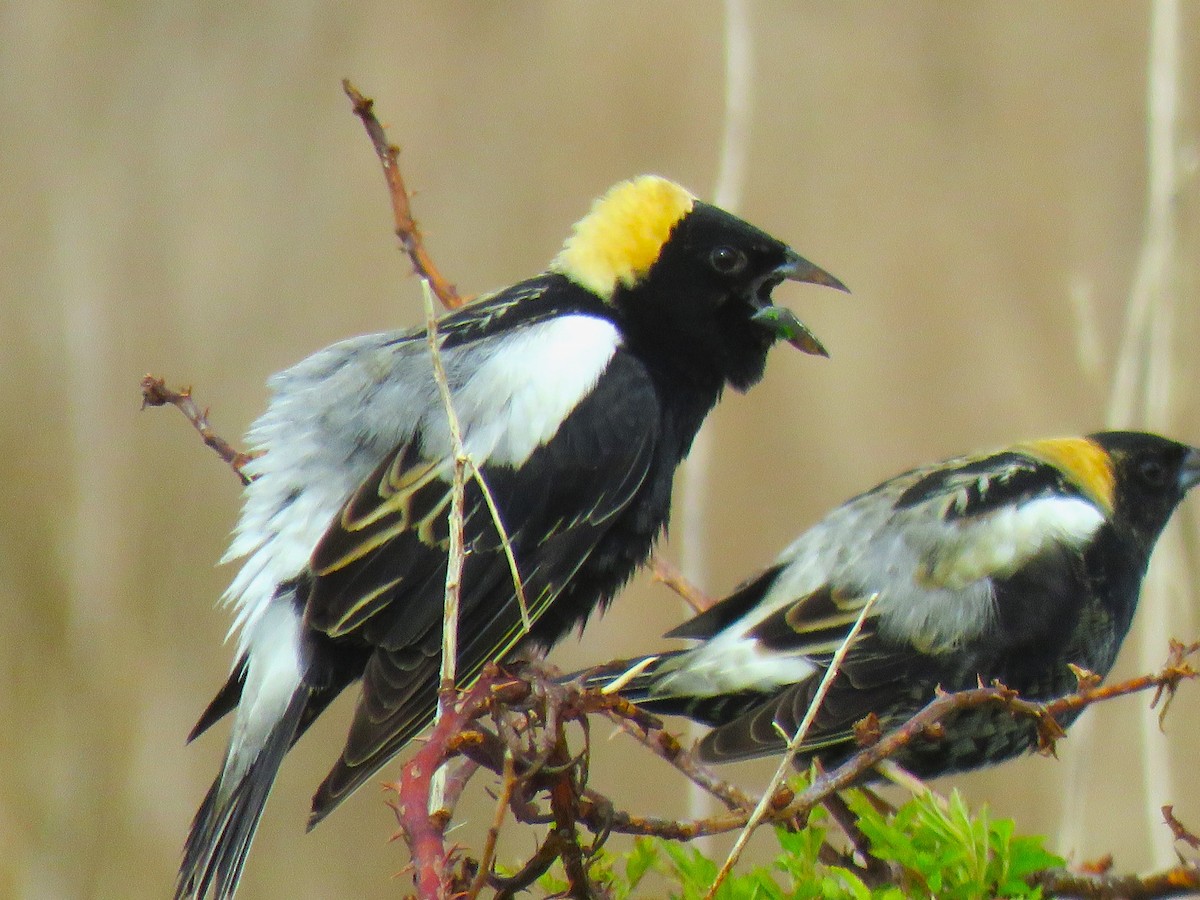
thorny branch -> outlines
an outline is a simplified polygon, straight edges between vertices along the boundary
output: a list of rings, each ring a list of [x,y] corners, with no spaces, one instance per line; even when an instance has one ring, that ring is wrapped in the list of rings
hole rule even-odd
[[[427,810],[428,769],[461,754],[503,778],[501,791],[516,822],[552,826],[548,836],[515,876],[503,879],[463,855],[460,870],[472,873],[471,884],[490,883],[500,896],[509,896],[536,880],[557,861],[562,861],[572,896],[590,896],[586,863],[591,851],[582,844],[577,827],[583,827],[602,839],[611,833],[654,836],[671,840],[685,840],[744,829],[753,814],[750,798],[720,781],[666,735],[659,721],[618,696],[582,688],[579,680],[564,683],[531,666],[501,682],[489,666],[490,694],[482,696],[478,684],[456,708],[448,726],[438,728],[420,752],[421,765],[406,767],[399,786],[408,798],[406,810]],[[784,786],[767,795],[763,820],[777,823],[802,822],[815,807],[868,777],[873,767],[915,740],[935,740],[945,734],[944,722],[961,711],[994,704],[1036,722],[1047,753],[1062,730],[1053,717],[1138,691],[1173,691],[1181,681],[1197,677],[1186,658],[1200,647],[1173,642],[1167,664],[1158,672],[1102,688],[1085,678],[1076,692],[1044,705],[1024,700],[1000,684],[939,696],[899,728],[877,737],[869,726],[860,731],[871,742],[839,767],[820,776],[799,794]],[[567,727],[599,713],[616,721],[630,734],[726,804],[728,812],[690,822],[640,815],[625,810],[586,783],[587,746],[576,756],[569,751]],[[1065,872],[1042,875],[1071,896],[1116,897],[1114,885],[1133,886],[1135,878]],[[1138,897],[1175,896],[1156,892],[1164,885],[1194,884],[1194,866],[1188,865],[1151,876],[1137,876]],[[415,827],[420,838],[428,815],[402,819],[402,828]],[[494,839],[489,835],[482,860],[494,858]],[[442,873],[451,872],[450,858],[443,857]],[[1176,822],[1181,841],[1191,834]]]
[[[374,101],[360,93],[348,80],[343,80],[343,89],[353,104],[353,111],[362,121],[381,163],[391,198],[395,224],[395,232],[417,275],[427,280],[441,303],[448,309],[458,308],[470,299],[458,293],[454,286],[438,270],[426,248],[421,232],[412,214],[409,194],[398,163],[399,147],[391,143],[384,128],[374,114]]]
[[[442,710],[426,742],[402,768],[400,779],[392,786],[398,797],[392,805],[402,834],[410,848],[416,888],[420,897],[433,898],[445,896],[449,858],[445,845],[445,832],[448,816],[440,810],[430,813],[435,773],[454,755],[450,749],[475,719],[487,709],[504,685],[496,683],[501,675],[495,666],[488,666],[465,696]]]
[[[1200,866],[1189,861],[1163,871],[1146,875],[1121,875],[1072,872],[1064,870],[1052,870],[1035,875],[1031,880],[1034,885],[1042,887],[1046,895],[1058,898],[1081,898],[1085,900],[1156,900],[1162,898],[1193,896],[1200,888]]]

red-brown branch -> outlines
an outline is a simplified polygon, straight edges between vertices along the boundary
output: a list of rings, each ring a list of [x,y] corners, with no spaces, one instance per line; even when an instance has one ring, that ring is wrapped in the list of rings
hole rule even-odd
[[[503,800],[520,823],[552,826],[550,834],[516,877],[503,880],[490,871],[490,853],[485,846],[484,865],[471,869],[473,888],[487,880],[505,897],[525,888],[556,861],[563,862],[573,895],[582,896],[588,888],[584,855],[575,830],[576,823],[601,836],[611,832],[685,840],[743,829],[750,815],[751,798],[713,778],[692,776],[704,767],[684,761],[689,756],[661,726],[659,720],[616,696],[561,683],[534,668],[517,678],[473,688],[436,727],[427,743],[403,772],[397,815],[411,849],[420,896],[444,895],[450,866],[445,841],[446,816],[428,815],[430,779],[436,766],[460,754],[505,778]],[[821,775],[800,795],[785,786],[772,797],[766,821],[802,823],[813,808],[845,788],[860,783],[874,766],[916,739],[937,738],[949,717],[965,710],[994,705],[1034,720],[1047,751],[1062,732],[1052,714],[1074,713],[1088,705],[1143,690],[1172,691],[1182,679],[1197,677],[1184,657],[1198,647],[1173,643],[1167,665],[1159,672],[1105,687],[1082,677],[1079,691],[1044,705],[1027,701],[1000,684],[939,696],[908,721],[881,737],[872,727],[859,730],[864,739],[873,741],[836,769]],[[729,812],[687,822],[635,814],[618,807],[600,791],[586,787],[587,746],[577,758],[566,749],[565,725],[601,713],[623,724],[641,742],[728,805]],[[1176,896],[1194,875],[1192,866],[1150,876],[1112,876],[1107,873],[1054,873],[1055,885],[1082,891],[1074,896],[1110,897],[1117,888],[1136,890],[1135,897]],[[1182,841],[1191,834],[1165,809],[1168,824]],[[481,725],[478,720],[487,713],[497,725],[496,733]],[[497,669],[489,665],[484,677],[495,680]]]
[[[665,585],[677,594],[696,614],[700,614],[713,606],[716,600],[704,592],[701,588],[684,576],[680,570],[662,556],[657,554],[651,558],[650,568],[655,580]]]
[[[1200,888],[1200,870],[1195,863],[1184,863],[1166,870],[1146,875],[1130,875],[1083,873],[1061,870],[1050,870],[1036,874],[1030,879],[1034,885],[1042,887],[1047,895],[1060,898],[1079,898],[1083,900],[1150,900],[1194,895]]]
[[[1171,830],[1175,840],[1182,842],[1194,849],[1200,850],[1200,837],[1183,825],[1174,815],[1174,809],[1172,805],[1163,805],[1162,810],[1165,822]]]
[[[453,309],[463,305],[470,299],[460,295],[454,286],[440,272],[426,248],[422,234],[412,214],[410,199],[398,162],[399,147],[391,143],[383,126],[374,114],[374,101],[360,93],[348,80],[343,80],[343,89],[352,102],[354,112],[362,121],[381,164],[390,194],[395,224],[395,232],[417,275],[427,280],[438,299],[446,308]]]
[[[1159,672],[1145,675],[1114,684],[1105,686],[1086,679],[1082,682],[1079,691],[1047,703],[1042,706],[1046,714],[1052,717],[1059,717],[1068,712],[1076,712],[1091,704],[1121,696],[1153,689],[1155,693],[1151,703],[1152,708],[1162,703],[1159,717],[1161,726],[1175,692],[1182,681],[1197,678],[1197,672],[1187,661],[1188,657],[1200,651],[1200,642],[1183,643],[1171,638],[1169,645],[1168,661]]]
[[[617,724],[628,735],[672,766],[696,785],[718,800],[730,810],[752,810],[757,801],[735,786],[717,776],[713,770],[699,761],[693,751],[682,746],[677,737],[664,729],[661,725],[646,727],[630,719],[614,709],[606,712],[609,718]]]
[[[1200,647],[1172,642],[1171,656],[1161,671],[1105,687],[1086,687],[1045,705],[1021,699],[1014,691],[998,684],[939,696],[902,725],[860,750],[838,768],[821,775],[798,796],[789,788],[781,788],[772,799],[768,820],[777,822],[801,819],[834,793],[861,782],[879,762],[890,757],[915,740],[936,737],[944,727],[942,723],[954,713],[995,704],[1035,720],[1043,747],[1048,751],[1063,731],[1051,714],[1076,711],[1094,703],[1149,689],[1172,691],[1181,680],[1196,678],[1196,671],[1182,658]],[[584,795],[589,804],[580,816],[580,821],[619,832],[684,840],[736,830],[743,828],[749,815],[742,810],[691,821],[676,821],[636,816],[617,810],[601,795],[591,790]]]
[[[449,748],[453,739],[463,733],[492,700],[499,673],[496,666],[488,664],[474,685],[458,703],[447,709],[435,725],[427,741],[402,768],[400,779],[392,787],[398,797],[393,806],[401,832],[411,851],[415,887],[420,897],[432,898],[445,896],[449,863],[445,842],[446,815],[440,812],[431,815],[429,809],[434,774],[453,755]]]

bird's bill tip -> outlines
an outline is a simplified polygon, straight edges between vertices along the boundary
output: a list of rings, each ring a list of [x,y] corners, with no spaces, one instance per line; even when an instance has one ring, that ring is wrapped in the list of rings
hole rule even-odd
[[[773,332],[778,339],[784,340],[797,349],[805,353],[828,358],[829,353],[812,331],[787,308],[771,304],[760,309],[751,316],[751,320]]]
[[[1184,459],[1179,478],[1181,493],[1185,494],[1200,483],[1200,448],[1193,447],[1189,449]]]
[[[785,279],[798,282],[814,284],[829,287],[847,293],[851,293],[844,283],[823,269],[817,266],[789,249],[786,262],[779,271]]]

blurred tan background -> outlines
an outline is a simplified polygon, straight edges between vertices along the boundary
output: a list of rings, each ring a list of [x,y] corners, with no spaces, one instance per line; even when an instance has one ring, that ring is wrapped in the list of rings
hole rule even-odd
[[[340,4],[314,3],[211,4],[0,2],[0,472],[0,896],[19,898],[168,897],[184,832],[223,752],[224,728],[185,749],[182,739],[228,670],[227,614],[213,605],[233,572],[215,567],[239,507],[237,482],[172,409],[138,413],[138,379],[148,370],[194,388],[220,430],[235,440],[263,406],[267,375],[344,335],[419,322],[420,293],[395,245],[379,167],[339,85],[348,76],[377,101],[402,158],[432,253],[462,289],[475,293],[539,271],[593,197],[614,181],[645,170],[670,175],[710,198],[717,178],[724,110],[724,7],[718,3]],[[1151,5],[1137,2],[905,4],[748,3],[753,75],[740,212],[848,282],[852,298],[794,286],[776,294],[809,321],[834,354],[828,363],[778,350],[759,389],[727,400],[709,422],[707,477],[690,481],[705,523],[697,543],[709,591],[726,592],[833,504],[912,463],[1021,438],[1103,427],[1145,229]],[[1097,710],[1054,760],[1031,758],[957,782],[969,796],[1085,858],[1111,851],[1127,870],[1170,861],[1170,838],[1154,812],[1163,802],[1200,827],[1196,747],[1200,691],[1184,688],[1162,737],[1149,727],[1142,697]],[[256,898],[397,897],[408,885],[383,796],[368,787],[311,835],[302,834],[309,795],[339,750],[349,707],[339,703],[286,763],[247,868],[241,897]],[[1133,345],[1164,372],[1155,424],[1200,443],[1197,399],[1197,113],[1200,108],[1200,5],[1180,7],[1174,234],[1156,341]],[[1162,661],[1166,635],[1197,636],[1185,550],[1196,542],[1194,499],[1154,564],[1160,573],[1118,665],[1124,676]],[[555,656],[566,667],[650,648],[681,616],[679,601],[642,577],[604,620]],[[594,783],[643,811],[686,813],[684,782],[619,738],[603,745]],[[475,827],[491,816],[480,778],[467,816]],[[741,784],[764,784],[766,764],[728,770]],[[521,835],[511,852],[528,853],[534,838]]]

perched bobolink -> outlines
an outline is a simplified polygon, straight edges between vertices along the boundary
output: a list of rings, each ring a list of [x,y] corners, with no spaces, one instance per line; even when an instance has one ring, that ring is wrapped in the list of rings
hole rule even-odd
[[[503,545],[477,484],[467,484],[465,537],[468,550],[462,582],[458,674],[467,683],[491,660],[547,648],[609,600],[646,557],[667,523],[674,471],[726,385],[743,391],[761,379],[768,350],[780,337],[809,352],[824,351],[792,313],[771,304],[771,291],[786,279],[844,288],[833,278],[770,236],[663,179],[647,175],[613,187],[579,223],[546,273],[480,299],[440,320],[441,351],[466,449],[491,489],[521,574],[533,629],[526,635]],[[431,722],[436,707],[453,460],[448,425],[422,330],[355,337],[323,350],[272,378],[273,400],[247,436],[258,455],[244,470],[253,478],[227,559],[246,558],[226,597],[237,606],[238,654],[231,676],[197,723],[192,738],[237,707],[226,761],[193,821],[175,896],[232,896],[275,774],[292,744],[348,684],[362,678],[362,693],[343,753],[315,794],[310,825],[318,822]]]
[[[628,680],[621,693],[657,712],[686,715],[713,727],[698,747],[703,760],[723,763],[783,751],[786,742],[779,732],[795,733],[833,656],[872,595],[878,595],[811,726],[796,763],[835,766],[857,749],[853,725],[873,712],[885,728],[900,724],[934,698],[937,687],[954,692],[996,679],[1034,701],[1066,694],[1077,685],[1068,663],[1105,676],[1130,625],[1152,549],[1177,504],[1200,479],[1200,451],[1145,432],[1104,432],[1087,437],[1033,441],[984,455],[957,458],[901,474],[839,507],[790,545],[770,568],[667,636],[702,641],[692,649],[611,664],[590,677],[593,686]],[[895,758],[898,763],[925,778],[999,762],[1036,746],[1036,726],[1005,711],[987,708],[962,713],[946,722],[944,740],[913,742]]]

